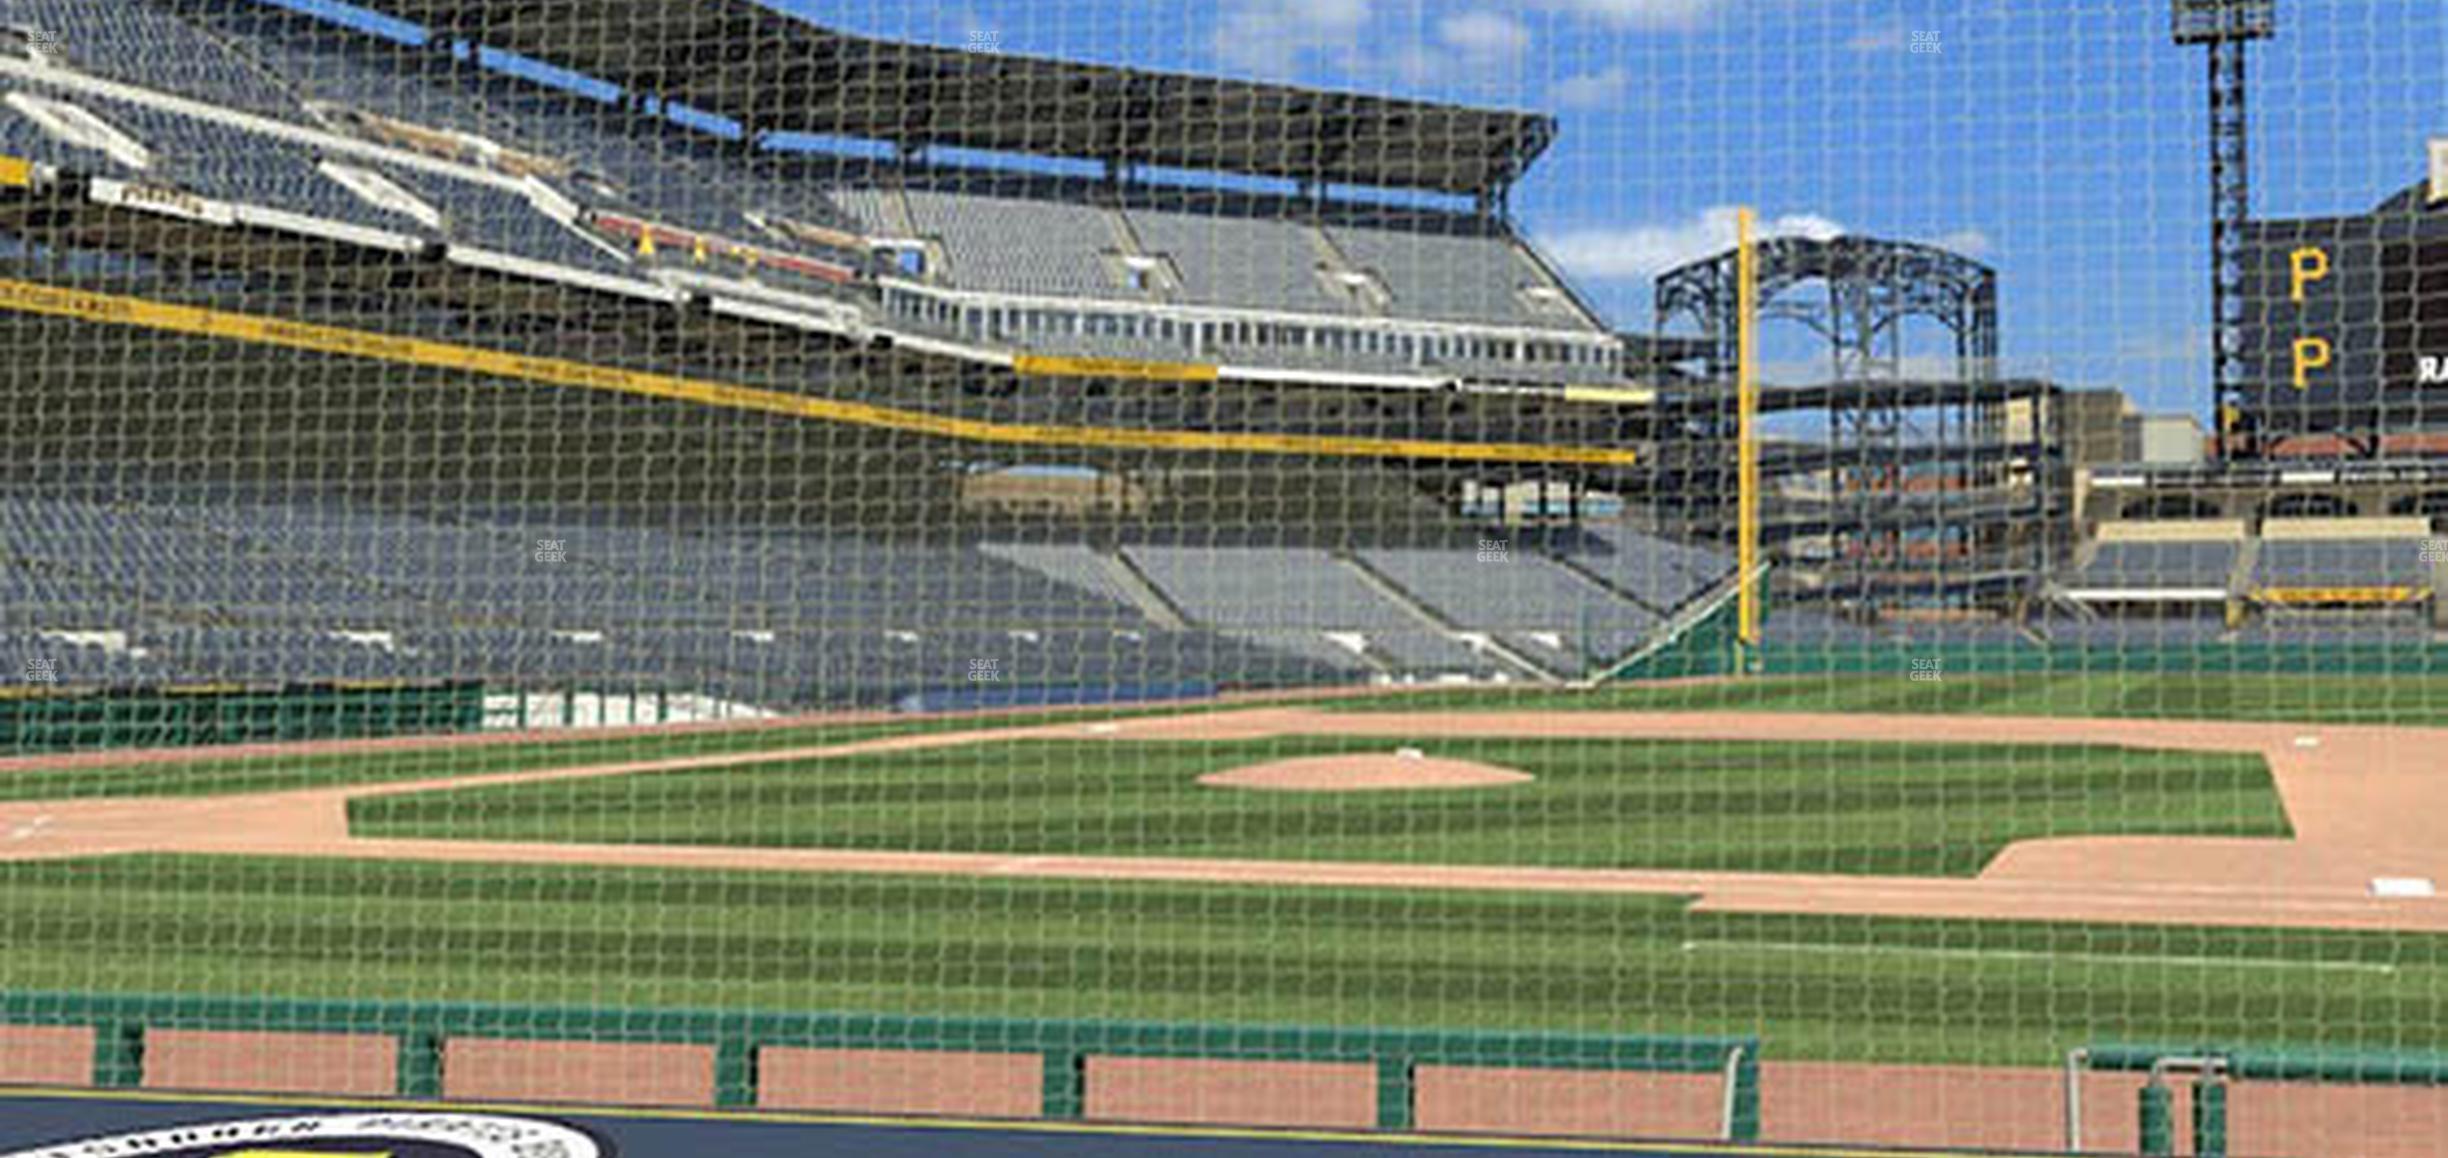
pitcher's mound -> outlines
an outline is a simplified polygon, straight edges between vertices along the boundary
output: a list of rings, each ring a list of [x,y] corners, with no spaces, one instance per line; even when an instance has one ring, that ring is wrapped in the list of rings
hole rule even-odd
[[[1415,749],[1403,749],[1391,754],[1362,753],[1296,758],[1211,773],[1198,778],[1201,785],[1267,791],[1316,792],[1352,792],[1495,787],[1532,781],[1527,773],[1472,761],[1432,758]]]

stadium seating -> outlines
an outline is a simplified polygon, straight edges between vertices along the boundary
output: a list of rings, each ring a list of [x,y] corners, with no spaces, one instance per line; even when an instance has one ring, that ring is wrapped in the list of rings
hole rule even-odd
[[[990,546],[938,534],[922,542],[719,523],[679,530],[645,530],[585,509],[457,506],[444,513],[234,484],[210,489],[118,478],[108,487],[0,491],[0,630],[49,648],[63,631],[124,633],[132,649],[74,647],[96,681],[263,682],[472,678],[516,686],[591,684],[691,691],[764,707],[860,701],[962,681],[985,660],[1004,682],[1165,686],[1218,676],[1252,684],[1347,682],[1368,676],[1522,675],[1452,632],[1502,633],[1542,664],[1638,643],[1657,617],[1567,566],[1527,556],[1504,576],[1435,577],[1430,560],[1386,547],[1369,578],[1353,560],[1310,547],[1133,545],[1121,552],[1155,587],[1137,586],[1117,558],[1075,546]],[[570,167],[543,179],[569,202],[787,250],[765,219],[939,239],[949,286],[1123,304],[1161,299],[1282,314],[1573,325],[1525,308],[1518,289],[1542,276],[1502,230],[1456,234],[1444,218],[1327,222],[1308,198],[1168,189],[1111,190],[1099,182],[914,166],[907,194],[876,194],[871,163],[782,154],[474,65],[459,56],[263,6],[196,0],[0,0],[0,19],[55,32],[73,70],[126,83],[106,96],[66,75],[14,78],[10,87],[83,107],[144,144],[156,160],[143,174],[56,139],[18,112],[0,109],[0,150],[87,175],[138,177],[220,201],[346,223],[569,269],[638,277],[648,262],[543,211],[470,135]],[[1360,343],[1348,325],[1296,343],[1254,327],[1218,336],[1205,355],[1289,368],[1417,370],[1419,354]],[[1186,356],[1189,330],[1096,326],[1037,347],[1158,358]],[[378,204],[324,169],[341,161],[395,184],[439,218]],[[260,290],[189,281],[190,296],[264,308]],[[413,138],[414,151],[458,157],[458,167],[365,155]],[[1131,250],[1165,274],[1138,288],[1115,272]],[[368,121],[368,115],[442,133],[431,140]],[[1366,268],[1376,280],[1340,289],[1333,275]],[[297,132],[276,133],[231,111],[283,121]]]
[[[75,499],[13,494],[0,501],[0,631],[128,632],[145,663],[84,657],[88,674],[184,683],[479,678],[504,684],[688,692],[764,706],[883,702],[912,690],[961,686],[984,659],[1001,685],[1164,686],[1219,678],[1254,686],[1333,682],[1390,668],[1415,674],[1492,673],[1499,669],[1375,597],[1329,558],[1365,611],[1343,627],[1370,627],[1379,667],[1311,631],[1166,630],[1144,617],[1111,570],[1087,548],[892,542],[756,528],[665,531],[607,522],[582,509],[464,509],[455,523],[369,506],[292,501],[246,492],[172,490]],[[1281,554],[1236,549],[1224,572],[1253,576],[1281,563]],[[1269,629],[1278,622],[1262,604],[1239,613]],[[538,538],[553,538],[555,562],[539,558]]]
[[[588,208],[616,210],[666,224],[785,250],[811,248],[759,230],[749,214],[771,212],[808,225],[854,231],[858,226],[830,204],[816,184],[749,163],[742,149],[690,140],[600,100],[558,91],[463,66],[377,38],[340,34],[292,15],[213,6],[198,17],[268,67],[294,79],[312,100],[427,128],[470,134],[506,148],[560,162],[573,171],[560,190]],[[601,259],[508,219],[515,216],[504,211],[502,224],[487,223],[472,242],[516,254],[601,269]]]
[[[1431,631],[1414,630],[1410,631],[1379,631],[1366,637],[1371,650],[1384,656],[1389,667],[1406,674],[1431,677],[1452,675],[1485,678],[1508,674],[1506,666],[1489,655],[1472,649],[1449,636]]]
[[[541,152],[603,177],[634,210],[668,225],[742,238],[753,230],[735,173],[715,172],[678,141],[658,136],[650,125],[636,124],[639,116],[618,106],[578,96],[535,90],[499,95],[511,82],[495,81],[488,86],[498,93],[493,103]]]
[[[0,109],[0,130],[10,142],[24,141],[31,156],[80,171],[167,183],[214,200],[271,209],[397,233],[423,235],[429,230],[411,217],[376,206],[317,169],[313,151],[232,125],[134,102],[90,95],[49,92],[99,116],[155,152],[156,164],[148,173],[120,169],[101,153],[65,145],[13,112]],[[437,209],[444,219],[444,240],[525,259],[603,273],[627,272],[624,261],[538,210],[524,195],[506,187],[398,166],[353,160]],[[46,93],[44,86],[26,85],[31,92]]]
[[[2243,544],[2235,541],[2133,541],[2101,543],[2090,561],[2077,572],[2076,581],[2084,588],[2160,589],[2165,588],[2227,588]]]
[[[581,237],[568,226],[542,214],[524,195],[501,187],[425,173],[386,168],[383,175],[441,211],[444,218],[444,239],[456,244],[584,271],[626,273],[630,267],[602,247]]]
[[[856,233],[857,225],[829,202],[815,184],[788,179],[751,161],[747,146],[684,136],[666,123],[604,102],[496,77],[475,80],[489,95],[488,105],[516,124],[522,141],[543,154],[569,163],[581,177],[564,182],[564,191],[588,208],[621,212],[663,225],[783,252],[807,253],[831,261],[865,257],[782,237],[760,228],[758,221],[771,214],[827,229]]]
[[[1677,608],[1732,576],[1735,562],[1726,552],[1671,541],[1604,521],[1592,521],[1575,533],[1548,544],[1562,559],[1596,576],[1654,610],[1665,611]]]
[[[2053,647],[2116,650],[2203,646],[2225,642],[2231,632],[2222,615],[2214,613],[2152,617],[2127,617],[2081,620],[2069,618],[2047,620],[2037,627]]]
[[[79,95],[74,100],[146,145],[158,160],[146,179],[167,182],[207,198],[291,212],[341,222],[402,231],[415,228],[403,219],[383,213],[315,169],[315,156],[306,149],[225,124],[137,104]]]
[[[1373,275],[1392,296],[1390,311],[1404,316],[1461,321],[1497,321],[1520,326],[1586,330],[1588,323],[1572,312],[1535,309],[1523,296],[1525,288],[1557,288],[1507,237],[1446,219],[1419,223],[1423,227],[1406,230],[1358,225],[1330,227],[1327,234],[1351,264]]]
[[[1212,627],[1244,630],[1305,627],[1327,630],[1417,632],[1425,626],[1420,620],[1370,589],[1356,573],[1322,550],[1312,548],[1212,547],[1135,545],[1124,547],[1124,554],[1195,622]]]
[[[1314,629],[1282,629],[1231,630],[1223,633],[1226,638],[1242,642],[1271,653],[1294,657],[1322,670],[1346,677],[1378,670],[1358,653]]]
[[[437,83],[431,71],[439,65],[428,50],[377,36],[343,32],[277,7],[251,4],[203,4],[185,15],[268,73],[282,77],[306,101],[361,111],[428,128],[473,134],[513,148],[520,144],[515,123],[493,112],[479,94],[450,83]]]
[[[105,153],[60,139],[14,108],[0,105],[0,149],[8,154],[65,170],[81,171],[89,174],[125,178],[136,172],[121,165]],[[44,92],[40,86],[18,84],[5,87],[10,91]]]
[[[101,688],[169,682],[175,677],[172,668],[153,656],[72,641],[60,635],[18,630],[0,631],[0,675],[16,686],[34,681],[64,689]]]
[[[917,232],[916,222],[910,219],[907,204],[897,193],[870,185],[854,183],[836,183],[825,186],[824,194],[834,207],[848,217],[864,235],[874,237],[908,238]]]
[[[2429,621],[2409,611],[2389,612],[2369,611],[2345,615],[2325,615],[2310,619],[2283,618],[2255,620],[2236,633],[2237,642],[2310,649],[2333,648],[2344,645],[2390,645],[2425,646],[2433,639]]]
[[[1090,298],[1144,297],[1119,285],[1100,256],[1114,249],[1115,239],[1103,210],[1091,205],[1033,198],[911,189],[905,197],[920,233],[940,240],[950,255],[949,281],[959,287],[1012,293]]]
[[[356,113],[475,138],[566,166],[548,177],[559,196],[577,206],[855,268],[874,269],[874,257],[789,227],[792,222],[849,234],[929,236],[942,263],[928,276],[952,288],[1023,294],[1076,303],[1225,305],[1293,320],[1212,327],[1198,343],[1180,320],[1119,315],[965,336],[1049,353],[1165,360],[1194,358],[1270,367],[1573,384],[1613,373],[1588,355],[1568,360],[1558,347],[1523,352],[1497,334],[1439,342],[1336,327],[1335,320],[1376,313],[1399,319],[1592,332],[1587,319],[1503,229],[1427,212],[1328,222],[1313,202],[1283,196],[1144,186],[1119,190],[1088,180],[925,165],[896,170],[894,194],[879,193],[879,164],[721,139],[596,95],[582,95],[364,32],[344,32],[296,13],[204,3],[189,13],[235,75],[281,81],[268,95],[217,103],[398,145]],[[315,170],[316,151],[225,124],[79,94],[163,154],[157,177],[210,197],[419,236],[434,230],[361,198]],[[640,264],[680,264],[704,251],[667,246],[662,256],[627,255],[577,236],[593,226],[552,220],[517,192],[407,166],[357,160],[438,209],[451,244],[584,272],[641,276]],[[835,293],[832,276],[759,262],[713,271]],[[948,329],[931,304],[892,312],[892,322],[940,337]],[[49,162],[64,152],[7,123],[0,132],[26,155]],[[463,163],[499,166],[484,149],[434,138]],[[1542,286],[1553,305],[1540,309],[1520,291]],[[1142,262],[1146,281],[1124,273]]]
[[[1171,208],[1131,207],[1126,214],[1146,254],[1168,259],[1180,278],[1180,300],[1196,304],[1333,315],[1356,315],[1361,311],[1352,299],[1329,292],[1315,273],[1324,260],[1313,226],[1278,217],[1233,215],[1223,204],[1202,206],[1186,204]]]
[[[2422,558],[2424,542],[2410,539],[2272,539],[2261,542],[2253,577],[2255,587],[2308,588],[2430,587],[2432,565]]]
[[[1585,649],[1603,653],[1598,639],[1628,632],[1638,635],[1657,625],[1658,617],[1539,555],[1507,553],[1500,561],[1483,561],[1473,546],[1444,549],[1383,549],[1359,551],[1360,560],[1453,626],[1479,632],[1537,631],[1564,635],[1567,652]]]
[[[163,90],[225,108],[295,116],[299,106],[294,94],[276,77],[206,31],[147,0],[0,0],[0,24],[48,33],[62,63],[78,71]]]
[[[1137,595],[1123,584],[1108,556],[1088,546],[1056,544],[989,543],[979,548],[986,554],[1035,572],[1057,582],[1101,597],[1115,604],[1130,605],[1137,603]]]

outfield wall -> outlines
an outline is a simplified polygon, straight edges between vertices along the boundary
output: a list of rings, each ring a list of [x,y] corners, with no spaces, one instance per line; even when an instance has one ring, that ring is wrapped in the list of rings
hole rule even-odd
[[[0,698],[0,752],[28,754],[90,750],[180,748],[217,745],[358,739],[480,731],[485,721],[485,687],[474,682],[431,685],[398,684],[272,688],[227,687],[83,689],[56,692],[20,688]]]
[[[2448,672],[2448,646],[2412,640],[2386,643],[2345,640],[2318,644],[2208,641],[2184,645],[2137,643],[2111,646],[1977,643],[1952,643],[1941,640],[1898,640],[1817,644],[1767,641],[1743,654],[1737,646],[1733,609],[1722,609],[1652,656],[1617,673],[1619,681],[1729,676],[1744,671],[1754,675],[1791,676],[1876,673],[1941,680],[1948,675],[2068,674],[2169,674],[2427,675]]]

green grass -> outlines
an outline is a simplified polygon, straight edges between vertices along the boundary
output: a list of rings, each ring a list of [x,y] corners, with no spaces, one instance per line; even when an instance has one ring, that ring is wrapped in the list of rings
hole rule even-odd
[[[1302,737],[1231,743],[1025,740],[724,769],[487,787],[355,801],[351,826],[362,835],[594,843],[646,843],[1049,854],[1101,854],[1970,876],[2011,841],[2051,836],[2105,834],[2284,836],[2289,831],[2264,761],[2250,754],[2141,751],[2102,746],[1471,739],[1438,743],[1433,752],[1530,771],[1535,782],[1492,789],[1321,794],[1232,791],[1197,785],[1200,774],[1291,756],[1388,750],[1384,740]]]
[[[1710,683],[1612,685],[1590,690],[1460,690],[1328,702],[1328,710],[1389,711],[1481,710],[1737,710],[2262,721],[2448,726],[2448,676],[2233,673],[2022,673],[1987,675],[1948,673],[1938,682],[1913,682],[1899,653],[1895,671],[1770,677]]]
[[[2290,721],[2448,726],[2448,677],[2196,673],[2192,674],[2036,673],[1984,676],[1951,674],[1937,684],[1911,682],[1900,666],[1898,672],[1781,677],[1722,684],[1625,684],[1585,692],[1535,689],[1432,691],[1316,703],[1323,710],[1393,711],[1626,709],[1808,711]],[[830,744],[904,733],[1221,710],[1244,705],[1068,711],[1008,716],[933,717],[873,724],[825,724],[778,729],[542,741],[469,748],[316,755],[297,754],[179,763],[100,765],[72,769],[0,773],[0,800],[193,795],[306,788],[533,768],[562,767],[603,760],[641,760]]]
[[[556,1003],[647,1008],[813,1010],[1358,1026],[1762,1033],[1774,1057],[2046,1065],[2068,1046],[2100,1039],[2207,1040],[2427,1048],[2448,1047],[2448,937],[1689,913],[1675,898],[1281,889],[297,860],[132,857],[0,865],[0,988],[31,990]]]

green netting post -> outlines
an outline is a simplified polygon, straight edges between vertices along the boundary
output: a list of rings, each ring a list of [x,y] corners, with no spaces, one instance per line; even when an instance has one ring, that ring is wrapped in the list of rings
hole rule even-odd
[[[743,1036],[729,1036],[717,1041],[713,1060],[714,1072],[714,1099],[717,1107],[734,1108],[754,1107],[758,1101],[757,1047],[751,1039]]]
[[[144,1028],[141,1022],[107,1022],[93,1027],[92,1084],[99,1088],[135,1088],[141,1086],[143,1077]]]
[[[2172,1090],[2155,1075],[2138,1093],[2140,1152],[2145,1155],[2158,1156],[2173,1155],[2173,1133]]]
[[[2192,1111],[2194,1139],[2194,1153],[2201,1158],[2224,1158],[2228,1153],[2228,1085],[2223,1079],[2206,1075],[2195,1084]]]
[[[395,1085],[398,1094],[404,1098],[433,1099],[443,1095],[443,1040],[440,1034],[427,1031],[408,1031],[399,1035],[395,1065]]]
[[[1042,1116],[1051,1120],[1078,1120],[1086,1114],[1086,1056],[1070,1050],[1048,1051],[1043,1056]]]
[[[1745,1048],[1733,1067],[1730,1111],[1728,1117],[1728,1141],[1744,1143],[1758,1142],[1762,1129],[1762,1081],[1758,1047]]]
[[[1393,1131],[1409,1131],[1415,1127],[1416,1075],[1412,1059],[1401,1057],[1379,1058],[1377,1062],[1377,1129]]]

